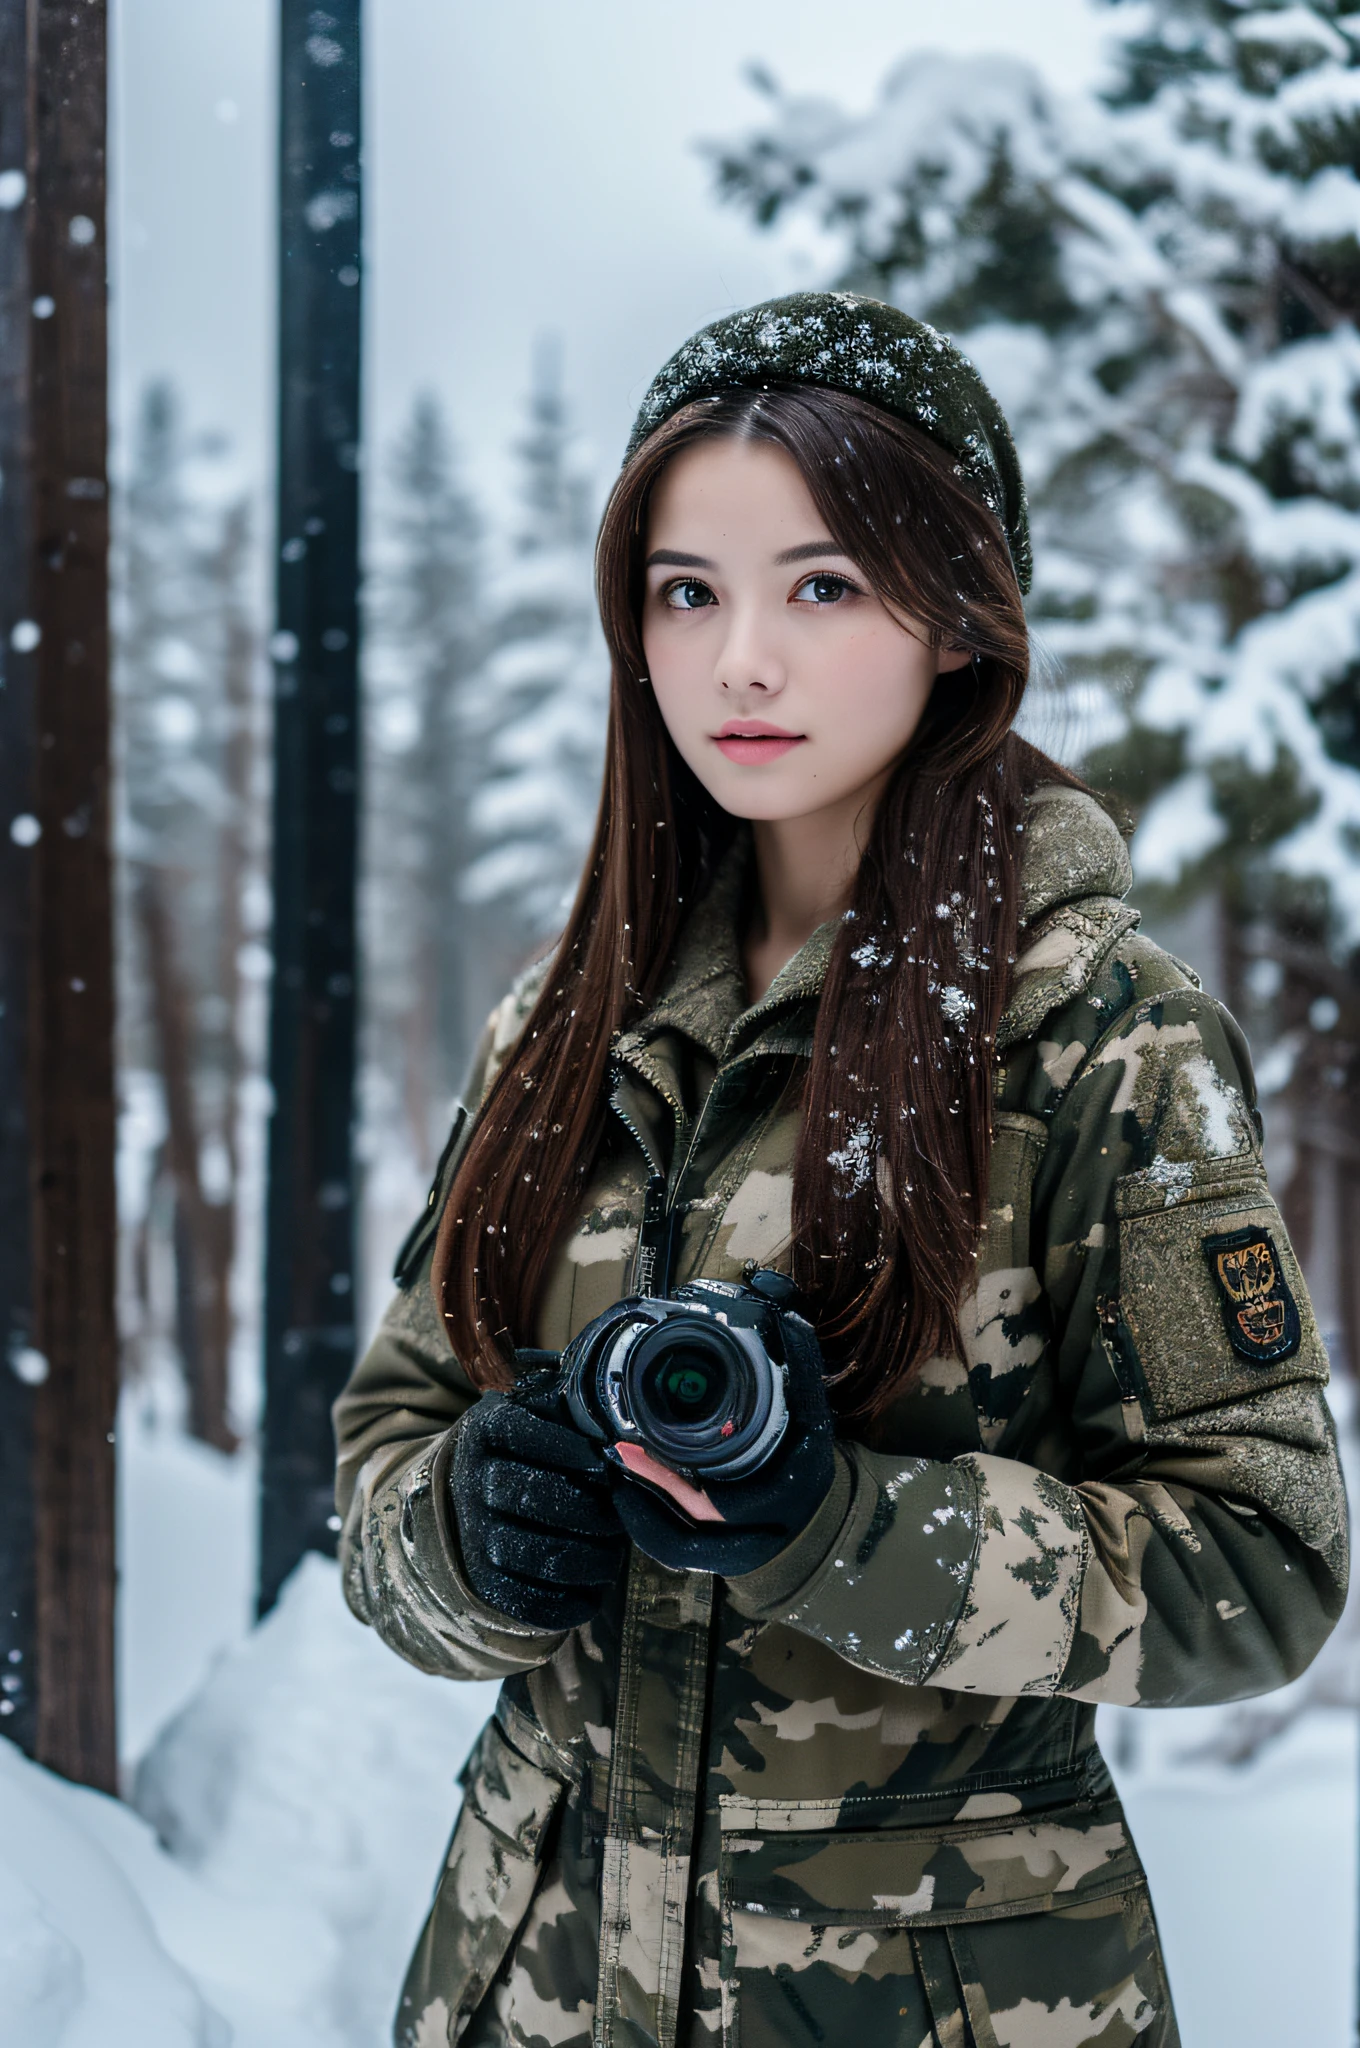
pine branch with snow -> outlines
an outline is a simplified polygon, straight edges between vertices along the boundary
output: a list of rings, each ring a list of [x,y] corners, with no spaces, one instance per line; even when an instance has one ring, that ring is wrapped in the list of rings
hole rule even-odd
[[[486,654],[485,521],[462,482],[456,447],[439,403],[431,394],[418,394],[392,451],[376,526],[366,609],[366,790],[362,907],[366,969],[366,1060],[383,1118],[404,1123],[418,1176],[427,1174],[443,1142],[451,1103],[482,1022],[465,1001],[466,962],[473,941],[459,879],[474,851],[466,820],[481,768],[464,736],[468,698]]]
[[[755,134],[715,152],[719,187],[763,222],[810,215],[834,252],[837,282],[884,294],[954,333],[978,363],[1015,425],[1034,503],[1038,564],[1033,623],[1108,736],[1093,765],[1144,813],[1136,850],[1142,873],[1165,883],[1226,885],[1237,900],[1316,922],[1347,952],[1360,940],[1360,460],[1360,238],[1360,40],[1327,4],[1260,9],[1155,3],[1130,10],[1109,96],[1059,101],[1032,69],[1012,60],[913,56],[888,76],[876,107],[860,118],[770,87],[771,119]]]
[[[541,352],[526,434],[518,447],[523,479],[519,528],[491,589],[491,652],[470,698],[466,731],[485,768],[469,814],[479,847],[463,878],[464,897],[496,921],[520,956],[555,936],[564,922],[594,820],[603,747],[609,669],[594,610],[589,482],[574,446],[555,351]]]

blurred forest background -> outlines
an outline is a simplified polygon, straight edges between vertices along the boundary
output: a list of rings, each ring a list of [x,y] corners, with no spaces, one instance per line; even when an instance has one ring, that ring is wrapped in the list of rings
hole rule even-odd
[[[1360,691],[1360,16],[1329,0],[1256,8],[1228,0],[1112,0],[1104,74],[1084,91],[1017,57],[902,50],[866,106],[801,95],[757,67],[757,118],[700,145],[708,217],[768,250],[769,289],[840,285],[888,298],[951,333],[977,363],[1014,423],[1032,498],[1038,565],[1031,609],[1040,672],[1026,730],[1086,774],[1132,831],[1139,907],[1244,1023],[1257,1061],[1271,1171],[1342,1374],[1336,1408],[1347,1425],[1360,1352]],[[200,1766],[239,1738],[241,1700],[343,1667],[372,1754],[334,1748],[288,1762],[290,1812],[334,1796],[335,1775],[398,1770],[381,1730],[410,1674],[362,1677],[327,1647],[316,1574],[284,1602],[276,1665],[237,1663],[195,1697],[213,1656],[243,1635],[250,1577],[248,1530],[257,1408],[269,923],[268,841],[271,672],[291,651],[268,627],[269,541],[249,452],[195,423],[173,379],[156,376],[134,395],[115,510],[120,882],[121,1312],[126,1344],[123,1738],[141,1809],[200,1859],[230,1858],[221,1784]],[[486,436],[475,391],[406,390],[404,418],[366,450],[362,1156],[365,1176],[362,1324],[382,1311],[393,1247],[422,1200],[473,1041],[509,977],[559,929],[593,819],[608,681],[590,587],[593,530],[612,469],[576,431],[572,357],[548,322],[522,337],[522,413],[493,492],[463,451]],[[1124,1773],[1185,1810],[1171,1762],[1194,1749],[1206,1769],[1254,1769],[1279,1737],[1293,1762],[1250,1803],[1206,1789],[1225,1873],[1260,1861],[1283,1814],[1342,1813],[1341,1834],[1321,1855],[1349,1954],[1353,1913],[1353,1733],[1288,1752],[1303,1710],[1360,1704],[1356,1635],[1347,1627],[1313,1672],[1282,1699],[1205,1718],[1115,1716],[1107,1730]],[[382,1918],[362,1993],[331,1957],[307,1964],[339,2018],[317,2041],[368,2040],[418,1909]],[[353,1834],[353,1883],[327,1925],[353,1933],[378,1846],[359,1793],[341,1811]],[[1290,2032],[1340,2042],[1351,1990],[1341,1961],[1307,2026],[1291,2006]],[[1253,2042],[1273,2009],[1254,1978],[1237,2021],[1191,2038]],[[1227,1875],[1195,1937],[1211,1946],[1237,1910]],[[425,1769],[446,1727],[422,1692],[416,1759]],[[1297,1939],[1313,1939],[1307,1887],[1299,1892]],[[665,346],[724,307],[698,306]],[[429,1872],[402,1879],[417,1903]]]
[[[596,485],[574,445],[555,344],[537,348],[521,437],[506,455],[520,486],[512,517],[497,527],[477,507],[462,478],[451,428],[435,396],[420,393],[382,466],[366,587],[363,928],[365,1017],[360,1147],[367,1168],[370,1265],[390,1264],[392,1231],[417,1208],[448,1129],[459,1083],[488,1012],[518,971],[560,927],[594,817],[608,681],[591,587]],[[120,856],[122,1316],[130,1375],[203,1441],[230,1451],[248,1426],[258,1281],[269,925],[268,832],[271,669],[293,659],[287,635],[269,636],[254,590],[251,499],[213,473],[228,452],[217,437],[186,434],[173,384],[158,381],[143,393],[118,514],[116,684],[120,714]]]
[[[820,282],[885,296],[954,335],[975,359],[1015,425],[1033,502],[1038,570],[1031,606],[1040,671],[1028,728],[1090,778],[1134,831],[1139,902],[1249,1029],[1267,1113],[1273,1174],[1341,1360],[1360,1358],[1360,1089],[1356,960],[1360,937],[1360,217],[1360,24],[1327,3],[1251,12],[1223,4],[1132,7],[1102,94],[1058,95],[1021,60],[912,54],[891,70],[867,113],[789,94],[757,70],[766,118],[705,150],[713,195],[775,237],[801,215],[816,226]],[[607,685],[591,590],[591,544],[607,472],[578,446],[559,345],[546,333],[526,361],[522,427],[504,462],[514,487],[494,513],[479,503],[459,464],[459,425],[431,391],[414,395],[398,435],[370,456],[366,637],[364,1134],[374,1275],[438,1154],[470,1046],[510,975],[558,930],[593,817]],[[252,1262],[267,934],[268,662],[259,530],[218,437],[186,432],[172,383],[142,391],[118,507],[126,1214],[125,1313],[135,1370],[172,1353],[186,1382],[193,1431],[222,1446],[239,1431],[227,1359],[251,1291],[230,1276]]]

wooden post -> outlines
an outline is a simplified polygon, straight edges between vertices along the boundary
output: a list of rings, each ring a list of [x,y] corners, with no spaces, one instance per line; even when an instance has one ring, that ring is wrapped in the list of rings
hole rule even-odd
[[[114,1697],[114,1429],[116,1394],[113,1006],[108,791],[109,745],[105,170],[106,22],[104,0],[0,0],[0,733],[0,1310],[6,1354],[0,1376],[0,1728],[58,1772],[110,1790],[117,1784]]]
[[[280,111],[279,430],[275,661],[274,940],[270,1064],[273,1097],[266,1232],[265,1405],[259,1603],[266,1610],[303,1551],[334,1549],[330,1405],[349,1371],[355,1342],[353,1117],[356,997],[355,892],[358,809],[358,478],[361,227],[360,204],[360,0],[281,0]]]

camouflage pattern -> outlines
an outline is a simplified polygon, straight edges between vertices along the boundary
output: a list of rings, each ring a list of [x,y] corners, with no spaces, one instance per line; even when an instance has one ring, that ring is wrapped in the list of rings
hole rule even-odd
[[[1138,934],[1124,843],[1098,806],[1074,792],[1043,790],[1028,809],[1021,954],[998,1052],[990,1214],[965,1315],[966,1357],[930,1359],[872,1439],[839,1444],[836,1483],[810,1525],[770,1566],[731,1582],[667,1571],[635,1553],[624,1588],[594,1623],[563,1638],[523,1628],[481,1605],[464,1579],[445,1477],[454,1429],[474,1394],[448,1346],[430,1284],[432,1238],[456,1152],[406,1253],[401,1293],[337,1408],[345,1586],[353,1610],[420,1667],[454,1677],[504,1677],[498,1714],[466,1770],[464,1810],[397,2013],[401,2048],[666,2048],[892,2040],[910,2048],[1162,2048],[1178,2039],[1144,1877],[1092,1733],[1096,1702],[1209,1703],[1269,1690],[1298,1674],[1324,1641],[1345,1597],[1345,1505],[1323,1387],[1327,1368],[1304,1285],[1263,1173],[1248,1055],[1237,1028],[1185,969]],[[833,926],[824,927],[748,1009],[733,926],[740,873],[730,869],[692,920],[662,999],[615,1047],[611,1131],[593,1183],[552,1270],[536,1341],[555,1348],[629,1286],[647,1173],[665,1170],[680,1225],[679,1274],[733,1278],[787,1254],[796,1118],[784,1105],[791,1064],[806,1058]],[[480,1085],[513,1042],[534,993],[529,983],[501,1008],[482,1049]]]

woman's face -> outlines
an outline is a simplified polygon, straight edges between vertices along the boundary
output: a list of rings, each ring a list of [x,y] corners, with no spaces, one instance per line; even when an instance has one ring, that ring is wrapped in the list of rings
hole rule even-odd
[[[875,802],[916,730],[938,673],[967,664],[967,650],[933,650],[923,625],[890,612],[853,562],[832,541],[793,459],[775,444],[714,437],[682,451],[665,470],[651,498],[643,626],[648,672],[665,724],[679,752],[715,800],[731,815],[778,822]]]

